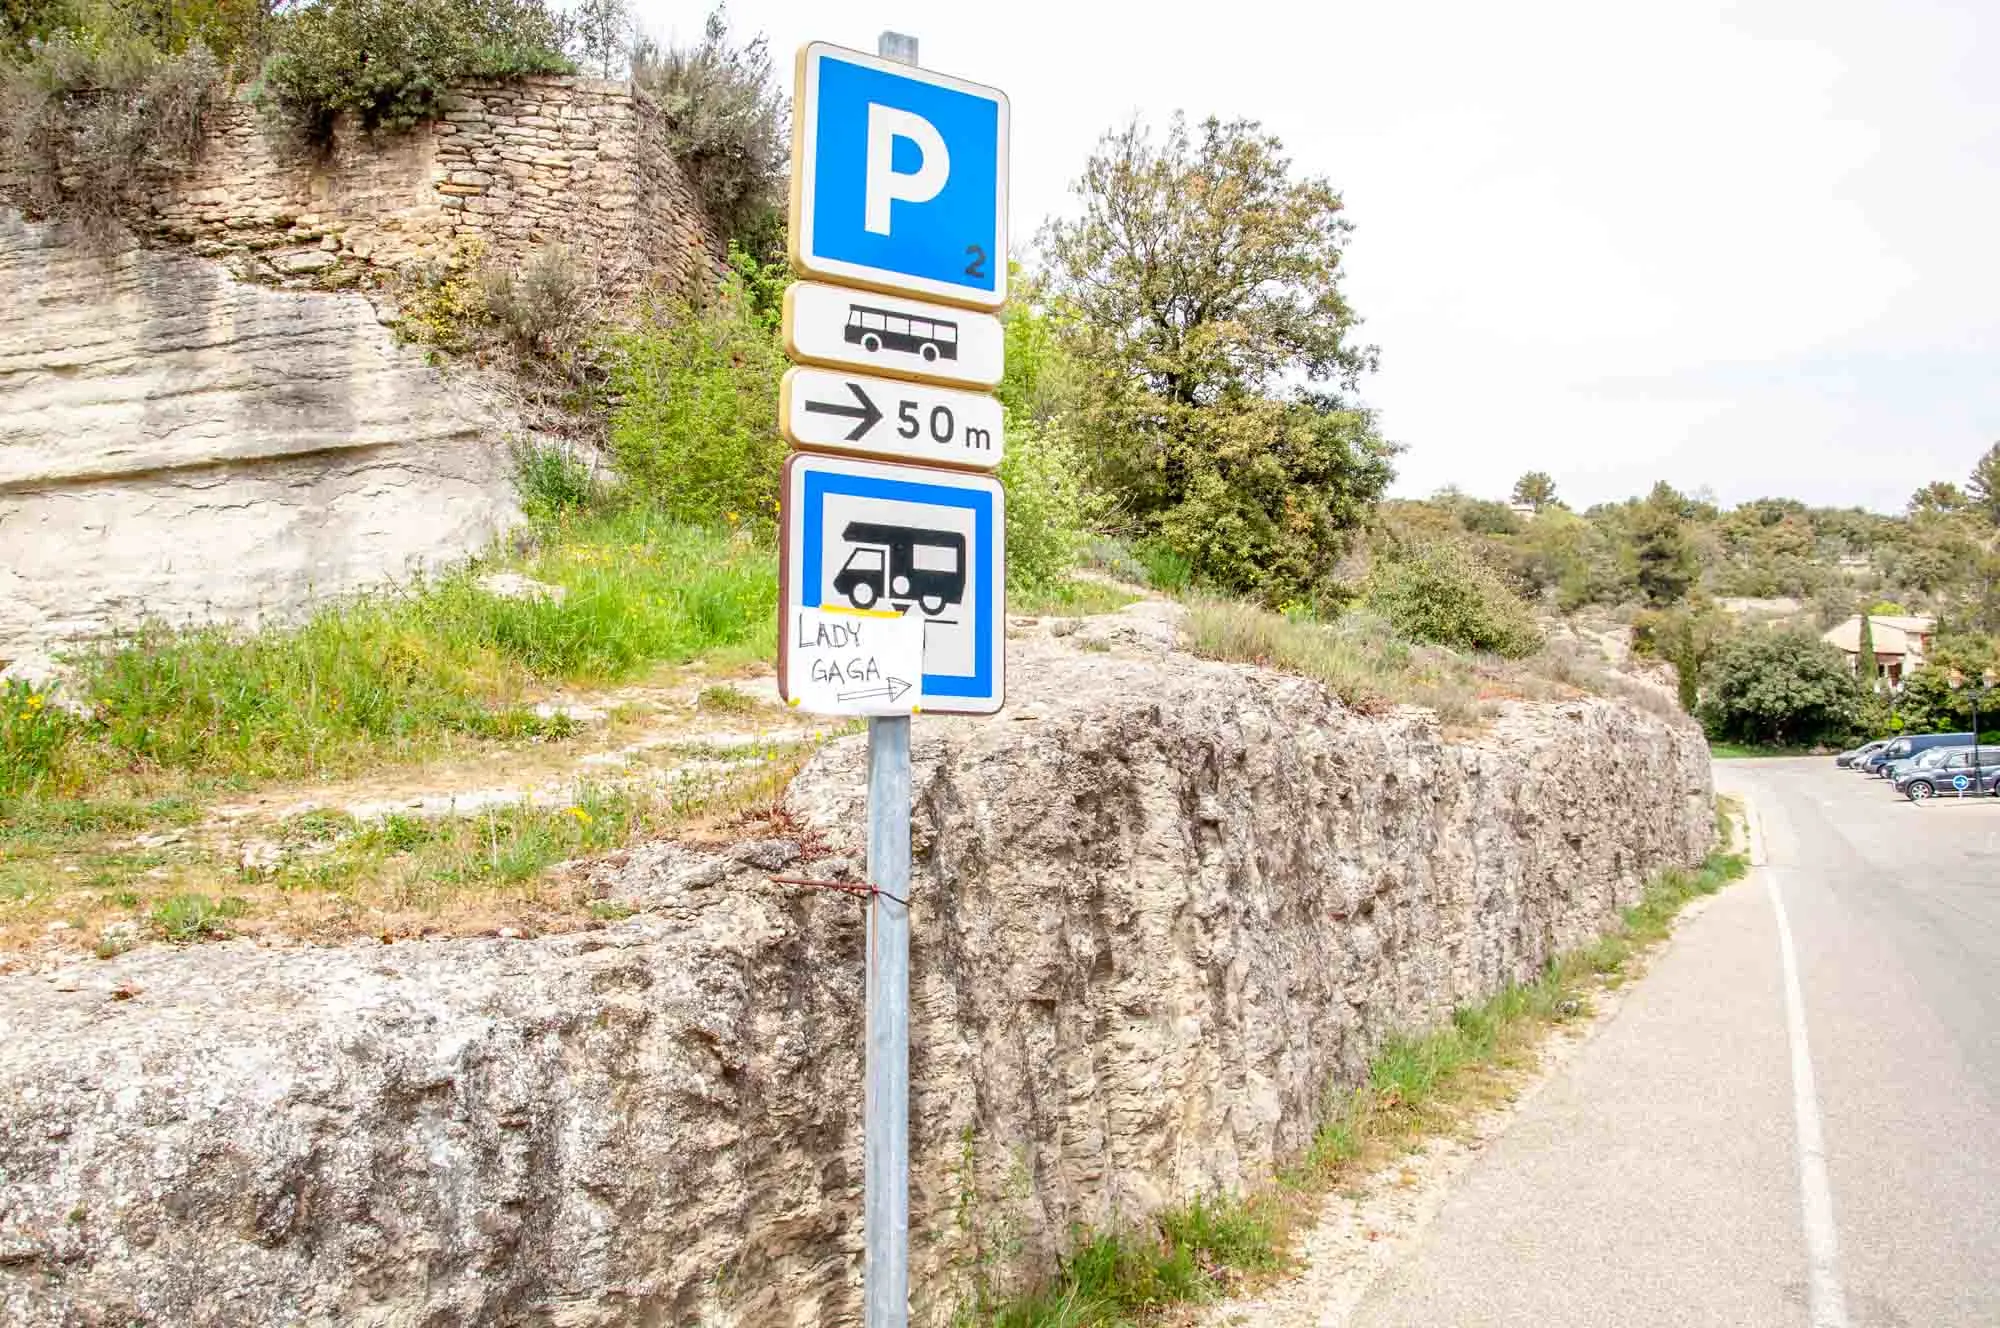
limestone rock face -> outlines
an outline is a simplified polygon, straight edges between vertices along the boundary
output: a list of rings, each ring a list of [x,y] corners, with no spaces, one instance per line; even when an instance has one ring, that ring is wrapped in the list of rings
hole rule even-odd
[[[52,229],[0,216],[0,441],[0,660],[47,641],[129,625],[141,618],[247,620],[465,556],[516,520],[502,418],[459,380],[445,379],[415,348],[399,346],[361,295],[273,290],[233,280],[221,265],[180,252],[138,248],[107,254],[63,243]]]
[[[844,896],[771,883],[773,871],[850,880],[862,861],[863,739],[826,748],[793,783],[786,834],[715,851],[658,843],[592,869],[599,890],[642,911],[601,931],[543,939],[264,949],[243,942],[138,952],[0,980],[0,1315],[8,1324],[825,1324],[858,1322],[863,905]],[[1326,1091],[1355,1077],[1390,1031],[1435,1021],[1605,927],[1655,867],[1695,862],[1711,843],[1708,763],[1698,732],[1615,701],[1513,706],[1479,742],[1447,743],[1426,713],[1359,716],[1308,681],[1172,653],[1078,651],[1070,638],[1015,641],[1011,708],[991,721],[918,719],[915,738],[912,1240],[917,1321],[941,1325],[972,1278],[1045,1262],[1073,1224],[1134,1220],[1169,1198],[1260,1181],[1307,1142]]]

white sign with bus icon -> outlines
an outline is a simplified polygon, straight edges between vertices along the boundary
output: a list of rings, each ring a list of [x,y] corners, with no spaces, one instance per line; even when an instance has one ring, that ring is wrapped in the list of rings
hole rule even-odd
[[[783,325],[788,353],[796,361],[865,371],[869,373],[988,390],[1001,380],[1004,358],[1004,335],[1001,320],[990,314],[874,292],[852,290],[814,282],[794,282],[785,292]]]

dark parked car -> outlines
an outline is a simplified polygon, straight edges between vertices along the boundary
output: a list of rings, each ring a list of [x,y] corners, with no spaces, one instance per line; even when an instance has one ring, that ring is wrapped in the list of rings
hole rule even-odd
[[[1970,746],[1974,740],[1970,732],[1946,734],[1918,734],[1906,735],[1893,739],[1884,747],[1857,764],[1860,768],[1873,774],[1884,774],[1883,767],[1888,761],[1903,760],[1933,747]]]
[[[1834,758],[1838,767],[1847,767],[1867,758],[1888,745],[1890,739],[1880,739],[1862,745],[1856,748],[1839,754]]]
[[[1977,751],[1978,765],[1974,764],[1975,752],[1971,749],[1949,751],[1942,761],[1907,772],[1896,780],[1896,790],[1913,801],[1923,801],[1935,796],[1982,796],[2000,788],[2000,750],[1989,746]]]

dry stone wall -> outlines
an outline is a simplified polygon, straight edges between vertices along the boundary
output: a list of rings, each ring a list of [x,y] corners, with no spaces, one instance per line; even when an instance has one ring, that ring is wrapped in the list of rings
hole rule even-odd
[[[156,178],[134,205],[132,221],[142,231],[188,244],[199,254],[258,253],[282,275],[314,275],[323,286],[343,278],[323,275],[343,264],[381,270],[448,261],[477,247],[489,262],[514,266],[544,247],[562,247],[587,262],[605,285],[622,290],[652,282],[679,289],[715,264],[717,241],[670,150],[658,108],[628,84],[562,76],[463,84],[446,97],[444,118],[401,134],[368,137],[344,121],[326,158],[305,158],[271,131],[259,109],[240,100],[222,107],[199,164],[191,171]]]
[[[283,948],[228,942],[0,979],[0,1318],[32,1328],[70,1324],[827,1325],[859,1321],[862,909],[850,898],[771,883],[778,870],[851,881],[862,862],[864,751],[856,738],[830,746],[794,782],[784,834],[714,851],[658,843],[593,869],[598,890],[640,911],[600,931],[552,938]],[[1171,628],[1140,610],[1081,629],[1098,652],[1042,637],[1013,642],[1011,710],[993,721],[920,719],[915,748],[911,1214],[917,1323],[941,1326],[972,1282],[1046,1266],[1074,1224],[1136,1221],[1165,1200],[1259,1181],[1306,1144],[1328,1088],[1354,1079],[1390,1031],[1433,1022],[1609,925],[1652,869],[1700,859],[1713,825],[1705,747],[1695,729],[1611,700],[1511,706],[1483,739],[1448,742],[1426,713],[1359,716],[1309,681],[1164,651]]]

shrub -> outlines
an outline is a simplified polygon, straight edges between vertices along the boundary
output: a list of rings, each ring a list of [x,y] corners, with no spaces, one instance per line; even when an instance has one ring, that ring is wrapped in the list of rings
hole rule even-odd
[[[222,938],[231,935],[229,921],[242,916],[248,909],[247,901],[233,895],[217,901],[206,895],[192,893],[173,896],[161,901],[152,908],[149,919],[158,934],[166,940],[183,943],[210,937]]]
[[[1098,505],[1085,480],[1087,466],[1081,449],[1060,426],[1038,426],[1016,417],[1008,422],[1005,456],[998,472],[1005,488],[1008,587],[1028,591],[1044,590],[1062,580],[1077,565],[1098,513]]]
[[[515,481],[524,514],[537,523],[559,521],[594,505],[600,497],[598,480],[590,464],[572,451],[560,446],[543,445],[518,448],[515,457]]]
[[[518,357],[550,367],[571,382],[581,382],[592,362],[591,349],[601,304],[596,286],[585,269],[564,248],[552,247],[540,250],[517,270],[493,267],[481,270],[479,280],[482,309],[504,342]]]
[[[352,113],[366,132],[399,132],[440,114],[445,91],[459,80],[570,72],[572,65],[562,52],[562,29],[542,0],[313,0],[286,11],[276,22],[273,54],[264,67],[260,97],[305,144],[323,150],[331,145],[334,123],[342,113]]]
[[[730,45],[724,11],[719,8],[708,17],[700,46],[663,50],[642,41],[633,56],[633,82],[656,100],[664,120],[672,156],[693,186],[705,213],[727,237],[747,241],[776,211],[790,148],[785,94],[774,82],[767,42],[760,36],[739,47]]]
[[[1541,637],[1525,604],[1508,590],[1496,573],[1454,543],[1439,542],[1401,547],[1377,562],[1363,591],[1366,602],[1409,638],[1462,649],[1488,651],[1510,657],[1528,656],[1540,647]]]
[[[448,256],[407,268],[398,283],[398,315],[393,328],[399,339],[425,347],[436,357],[471,350],[476,334],[487,319],[484,286],[480,273],[485,247],[477,239],[457,244]]]
[[[740,279],[735,277],[700,301],[662,300],[645,305],[636,328],[615,338],[608,368],[610,390],[617,404],[611,415],[610,447],[628,496],[672,517],[690,522],[713,522],[719,517],[763,526],[775,520],[780,472],[787,449],[777,429],[777,388],[785,362],[775,334],[757,315]]]
[[[148,171],[183,169],[200,153],[206,120],[222,82],[222,68],[206,47],[196,42],[177,54],[167,54],[140,37],[128,34],[93,40],[62,33],[32,45],[24,61],[0,66],[0,165],[21,179],[29,212],[75,221],[96,234],[110,228],[126,195],[143,184]]]
[[[1809,633],[1755,629],[1736,634],[1717,649],[1705,675],[1701,714],[1712,738],[1758,744],[1802,744],[1843,739],[1854,730],[1863,706],[1863,690],[1839,650]]]

